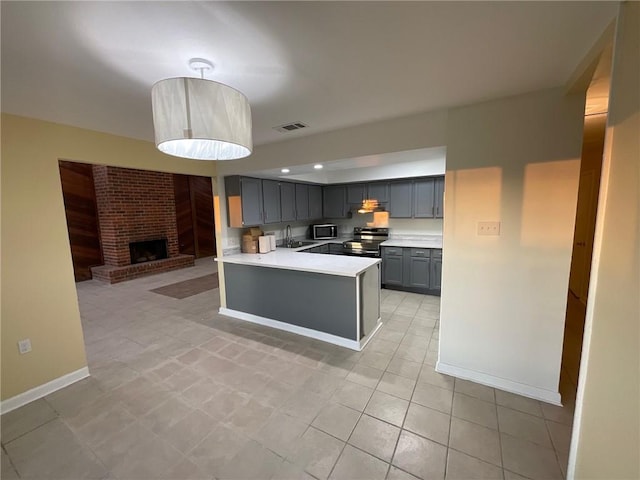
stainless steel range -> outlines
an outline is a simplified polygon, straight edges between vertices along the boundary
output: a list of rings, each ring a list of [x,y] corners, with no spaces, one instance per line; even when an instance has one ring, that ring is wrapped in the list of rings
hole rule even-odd
[[[388,239],[389,233],[389,228],[365,227],[354,227],[354,239],[343,243],[343,250],[346,255],[354,255],[370,257],[380,257],[380,244]]]

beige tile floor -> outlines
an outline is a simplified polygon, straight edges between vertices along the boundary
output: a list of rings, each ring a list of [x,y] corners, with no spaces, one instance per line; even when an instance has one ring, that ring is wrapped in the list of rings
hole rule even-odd
[[[363,352],[355,352],[303,337],[219,316],[218,289],[179,300],[154,293],[149,290],[216,271],[211,259],[200,260],[195,267],[110,286],[92,280],[77,285],[91,377],[2,416],[2,478],[93,479],[329,479],[473,479],[563,478],[568,454],[572,411],[436,373],[434,367],[438,350],[439,298],[384,290],[382,304],[384,326]]]

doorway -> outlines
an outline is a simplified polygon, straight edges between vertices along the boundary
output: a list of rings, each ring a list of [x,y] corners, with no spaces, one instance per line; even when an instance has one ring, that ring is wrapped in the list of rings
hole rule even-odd
[[[565,323],[560,388],[563,404],[574,404],[577,389],[584,332],[584,328],[589,285],[595,228],[607,122],[612,50],[612,46],[608,46],[602,53],[587,93],[577,206]]]

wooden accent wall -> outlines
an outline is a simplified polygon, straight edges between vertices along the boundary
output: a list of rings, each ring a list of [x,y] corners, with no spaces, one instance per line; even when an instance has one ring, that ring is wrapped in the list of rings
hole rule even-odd
[[[75,281],[82,281],[92,279],[90,267],[103,264],[103,259],[100,238],[100,233],[93,178],[92,166],[87,164],[65,161],[59,161],[60,175],[74,271]]]
[[[210,177],[193,176],[174,174],[173,179],[176,216],[180,253],[194,255],[198,258],[215,255],[216,249],[213,204],[213,197],[211,181]]]

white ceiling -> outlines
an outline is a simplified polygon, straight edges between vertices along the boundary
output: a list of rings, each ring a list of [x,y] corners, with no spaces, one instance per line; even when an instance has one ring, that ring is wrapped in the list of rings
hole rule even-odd
[[[195,75],[186,64],[191,57],[205,57],[216,64],[216,70],[208,78],[226,83],[246,93],[252,106],[255,145],[378,120],[562,85],[613,17],[618,4],[611,2],[142,2],[1,2],[2,78],[2,111],[143,139],[153,140],[150,94],[151,84],[166,77]],[[294,120],[308,123],[309,129],[283,134],[271,128]]]

